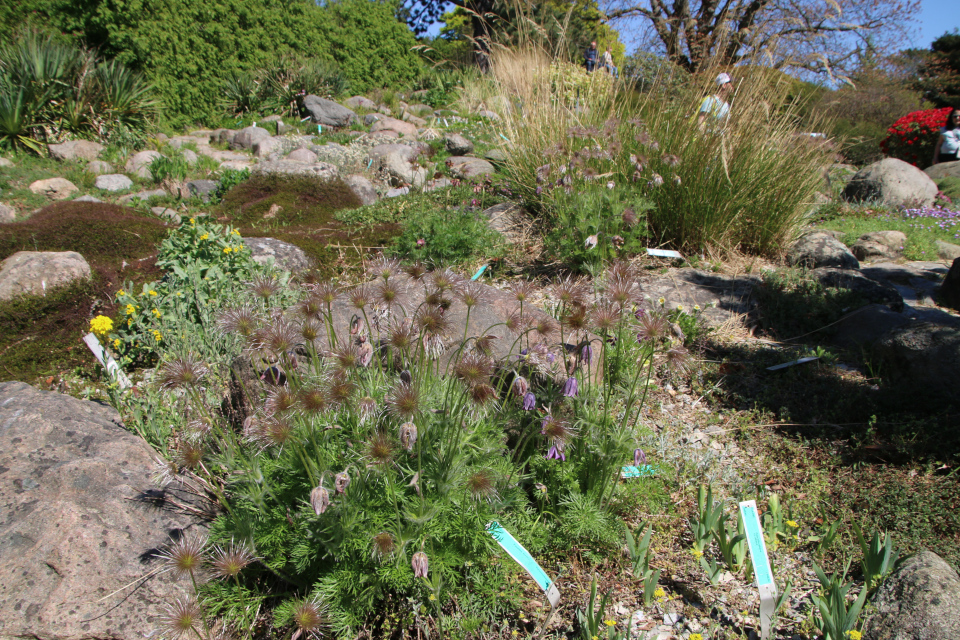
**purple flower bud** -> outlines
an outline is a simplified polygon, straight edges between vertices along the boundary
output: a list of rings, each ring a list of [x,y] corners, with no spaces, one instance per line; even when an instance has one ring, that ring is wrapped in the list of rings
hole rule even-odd
[[[424,552],[418,551],[413,555],[411,563],[415,578],[427,578],[428,572],[428,557]]]
[[[328,490],[321,486],[318,486],[311,491],[310,498],[310,503],[317,515],[320,515],[326,511],[330,504],[330,498]]]
[[[567,380],[564,385],[562,391],[562,395],[565,397],[576,397],[578,393],[578,383],[576,377],[570,376]]]
[[[554,364],[556,358],[555,354],[551,353],[548,353],[546,357],[549,364]]]
[[[528,391],[523,398],[523,402],[522,407],[524,411],[529,411],[534,409],[536,405],[536,399],[533,393]]]
[[[591,362],[592,358],[592,348],[589,343],[584,345],[581,349],[580,356],[582,361],[589,366]]]
[[[358,348],[358,357],[360,366],[364,367],[368,367],[372,361],[373,353],[373,345],[368,341],[364,341]]]
[[[642,464],[646,464],[647,461],[645,453],[640,448],[636,448],[634,452],[634,466],[639,466]]]
[[[557,445],[552,445],[549,450],[545,457],[549,460],[554,459],[562,461],[565,461],[565,456],[562,450],[557,447]]]
[[[529,383],[525,378],[521,376],[516,376],[513,382],[513,391],[516,396],[520,398],[525,396],[529,389]]]

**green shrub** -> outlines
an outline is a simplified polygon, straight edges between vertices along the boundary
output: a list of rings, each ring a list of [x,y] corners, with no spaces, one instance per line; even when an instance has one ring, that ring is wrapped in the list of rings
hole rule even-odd
[[[395,240],[390,251],[393,255],[438,266],[459,265],[475,260],[487,260],[498,256],[503,251],[498,245],[499,235],[491,229],[485,216],[478,210],[452,209],[434,209],[409,217],[403,226],[403,231]]]
[[[149,168],[154,181],[159,184],[168,179],[179,181],[184,181],[192,169],[189,164],[179,153],[157,157],[150,163]]]

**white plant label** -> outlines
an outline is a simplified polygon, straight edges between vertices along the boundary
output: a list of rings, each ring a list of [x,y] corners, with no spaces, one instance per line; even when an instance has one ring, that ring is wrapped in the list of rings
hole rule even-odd
[[[760,597],[760,610],[761,638],[765,640],[771,636],[771,624],[777,595],[777,591],[769,561],[764,539],[758,511],[755,501],[751,500],[739,503],[740,512],[744,525],[747,540]]]
[[[112,355],[105,351],[98,339],[93,333],[89,333],[82,339],[97,359],[106,369],[109,375],[115,379],[119,385],[121,389],[126,389],[132,386],[129,380],[122,371],[119,365]]]

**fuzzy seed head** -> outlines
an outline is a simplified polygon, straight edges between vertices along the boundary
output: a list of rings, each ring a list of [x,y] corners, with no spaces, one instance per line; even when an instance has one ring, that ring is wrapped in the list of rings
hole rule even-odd
[[[245,305],[236,309],[229,309],[220,314],[217,320],[217,326],[223,334],[236,334],[246,338],[252,337],[259,327],[259,319],[255,311],[250,307]]]
[[[216,546],[213,550],[211,564],[214,574],[221,578],[233,578],[238,575],[241,571],[255,560],[254,556],[244,544],[237,544],[232,541],[227,547]]]
[[[496,498],[497,494],[495,478],[493,474],[490,470],[484,469],[473,473],[466,479],[466,486],[472,497],[478,500],[492,500]]]
[[[326,613],[326,608],[316,596],[312,598],[305,599],[296,606],[293,611],[292,619],[297,628],[297,630],[291,640],[297,640],[302,636],[313,638],[319,638],[328,624]]]
[[[372,555],[374,559],[380,560],[393,554],[396,548],[393,537],[390,533],[383,531],[372,538]]]
[[[161,389],[170,389],[193,388],[199,385],[204,378],[209,374],[209,369],[191,353],[183,357],[176,358],[165,363],[160,369],[159,381]]]
[[[195,578],[201,570],[206,558],[206,538],[198,536],[189,536],[185,535],[178,540],[167,546],[159,555],[164,561],[164,571],[168,571],[178,578],[191,576]]]
[[[279,283],[274,277],[266,275],[257,275],[249,285],[250,291],[264,300],[268,299],[279,291]]]
[[[167,605],[161,619],[162,627],[174,638],[179,638],[194,633],[199,633],[198,628],[203,626],[202,610],[196,600],[192,598],[179,598],[171,604]]]
[[[407,421],[412,420],[420,410],[420,395],[415,386],[401,382],[390,390],[386,397],[387,411],[394,417]]]
[[[366,454],[371,464],[377,466],[382,466],[390,464],[394,458],[395,452],[394,443],[387,433],[381,432],[377,432],[370,437],[366,444]]]

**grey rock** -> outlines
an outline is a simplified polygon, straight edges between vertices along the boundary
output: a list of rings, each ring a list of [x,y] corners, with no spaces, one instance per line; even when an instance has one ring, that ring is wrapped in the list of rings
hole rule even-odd
[[[85,171],[92,174],[97,175],[111,174],[115,172],[114,166],[107,162],[99,160],[92,161],[86,166]]]
[[[873,351],[883,363],[886,379],[893,387],[902,391],[912,400],[928,408],[943,404],[955,404],[960,398],[956,392],[960,385],[960,327],[943,325],[930,322],[922,322],[912,324],[887,334],[876,343]]]
[[[55,144],[48,145],[48,149],[51,157],[57,160],[62,161],[84,160],[91,161],[96,160],[104,148],[101,144],[95,142],[83,140],[78,140]]]
[[[75,202],[83,202],[102,203],[103,201],[91,195],[84,195],[72,200]]]
[[[151,212],[158,217],[168,219],[172,224],[179,225],[181,222],[181,217],[175,210],[164,207],[152,207]]]
[[[827,267],[836,267],[850,269],[859,269],[859,263],[855,256],[841,242],[831,235],[823,232],[813,232],[805,235],[792,245],[787,254],[787,260],[790,265],[810,268]]]
[[[259,122],[264,123],[269,123],[278,122],[282,121],[282,115],[270,115],[259,120]]]
[[[0,300],[8,300],[21,295],[44,295],[53,288],[80,279],[88,279],[91,274],[90,266],[80,254],[75,252],[48,252],[20,251],[12,255],[0,263]]]
[[[402,196],[407,195],[411,192],[409,187],[400,187],[398,188],[393,188],[388,190],[384,195],[385,198],[393,198]]]
[[[288,125],[281,121],[278,121],[276,125],[277,135],[284,135],[288,133],[296,130],[296,128],[290,125]]]
[[[283,142],[280,138],[272,137],[266,137],[255,142],[252,147],[252,152],[255,157],[260,158],[265,158],[282,150],[283,146]]]
[[[419,117],[409,113],[405,113],[402,118],[403,121],[416,126],[417,128],[421,128],[427,126],[427,121]]]
[[[106,174],[97,176],[94,184],[95,188],[107,191],[114,192],[129,189],[133,186],[132,180],[123,174]]]
[[[888,284],[875,281],[865,276],[857,270],[829,267],[821,267],[811,271],[810,276],[815,279],[825,288],[845,289],[856,293],[867,302],[887,305],[893,310],[898,312],[903,310],[904,305],[902,296],[895,288]]]
[[[927,168],[924,171],[930,178],[936,181],[946,178],[960,178],[960,161],[955,161],[937,164]]]
[[[446,150],[454,156],[466,156],[473,152],[474,148],[473,143],[462,135],[454,133],[445,135],[443,139]]]
[[[944,260],[954,260],[960,256],[960,246],[939,240],[936,240],[936,245],[939,259]]]
[[[957,611],[957,604],[960,600],[960,577],[954,569],[941,558],[930,551],[923,550],[904,561],[880,586],[872,602],[876,609],[864,622],[862,638],[866,640],[943,640],[960,637],[960,616]]]
[[[491,163],[483,159],[467,156],[452,156],[446,159],[446,164],[454,177],[467,180],[479,178],[494,173],[495,169]]]
[[[224,128],[215,130],[211,135],[210,141],[224,144],[232,144],[240,131]]]
[[[392,109],[389,107],[385,105],[378,105],[377,110],[380,113],[384,115],[391,116],[392,116]]]
[[[162,189],[155,189],[142,191],[119,198],[117,202],[124,205],[136,203],[138,201],[146,202],[153,197],[167,197],[169,194]]]
[[[72,182],[63,178],[48,178],[50,179],[39,180],[32,183],[28,187],[31,192],[38,195],[43,195],[52,200],[60,200],[67,199],[79,190]]]
[[[145,150],[135,154],[125,163],[125,172],[129,174],[133,174],[146,179],[151,179],[152,175],[149,168],[153,161],[161,157],[159,152],[151,150]]]
[[[420,117],[426,117],[434,115],[434,110],[431,106],[420,103],[418,104],[413,104],[408,106],[406,110],[407,112]]]
[[[335,102],[313,95],[306,95],[303,100],[304,108],[310,115],[314,122],[325,126],[336,127],[346,127],[351,125],[356,119],[356,113],[349,109]]]
[[[740,276],[732,276],[689,268],[669,268],[666,273],[644,273],[639,277],[637,295],[648,296],[652,306],[660,297],[664,298],[666,308],[674,310],[680,303],[688,310],[696,306],[701,307],[702,318],[711,326],[719,326],[742,314],[750,312],[752,292],[762,283],[760,277],[752,275]]]
[[[490,149],[484,156],[484,158],[495,164],[506,162],[507,158],[506,154],[502,151],[498,149]]]
[[[12,207],[2,203],[0,203],[0,223],[6,223],[13,222],[16,218],[17,213],[16,209]]]
[[[901,295],[905,304],[912,307],[925,306],[932,306],[938,284],[947,270],[941,263],[912,262],[903,264],[888,262],[880,262],[861,268],[860,272],[868,278],[895,288]]]
[[[378,121],[382,119],[381,115],[372,113],[366,114],[363,118],[363,123],[365,126],[369,126]]]
[[[309,163],[315,163],[318,159],[317,154],[305,148],[301,147],[291,152],[286,159],[290,161],[293,161]]]
[[[312,259],[301,249],[295,245],[272,238],[255,238],[243,237],[243,243],[250,249],[252,258],[259,264],[267,264],[272,263],[285,270],[297,273],[310,269],[314,264]]]
[[[5,158],[0,157],[0,167],[10,167],[14,166],[14,163],[9,160]]]
[[[380,144],[373,147],[368,151],[368,159],[372,160],[376,162],[390,155],[395,154],[400,156],[409,161],[415,160],[420,154],[420,149],[411,145],[395,143],[390,143],[386,144]]]
[[[209,202],[211,195],[216,192],[218,186],[218,182],[213,180],[199,179],[201,180],[193,180],[186,183],[186,186],[191,196],[199,197],[205,202]]]
[[[428,192],[446,188],[453,186],[453,182],[450,178],[442,177],[441,178],[428,181],[423,187],[423,191]]]
[[[183,160],[187,162],[189,165],[193,165],[197,163],[199,159],[197,154],[193,151],[189,149],[184,149],[181,153]]]
[[[379,200],[376,188],[369,179],[361,175],[354,174],[345,176],[343,180],[359,199],[363,205],[369,205],[374,204]]]
[[[905,326],[911,323],[910,318],[902,313],[894,311],[887,305],[879,304],[869,304],[846,316],[834,327],[834,334],[830,340],[841,347],[853,349],[870,346],[887,333]]]
[[[500,117],[498,113],[488,110],[481,110],[477,113],[481,118],[495,121],[499,121]]]
[[[316,177],[325,180],[335,178],[338,174],[338,170],[336,166],[324,162],[308,163],[286,160],[278,160],[276,161],[260,162],[252,168],[252,173],[265,175],[270,174],[297,175],[307,175]]]
[[[373,162],[373,168],[383,174],[390,183],[397,187],[416,184],[418,179],[422,178],[421,186],[426,180],[425,172],[416,162],[418,151],[404,145],[382,145],[370,150],[370,157]],[[386,150],[382,147],[395,147],[392,149]]]
[[[900,257],[907,238],[904,233],[890,230],[868,233],[861,236],[849,250],[861,261],[891,260]]]
[[[233,140],[229,143],[232,150],[244,149],[242,150],[252,149],[256,143],[271,137],[270,133],[265,128],[251,126],[240,130],[234,135]]]
[[[944,279],[939,290],[939,303],[944,306],[960,311],[960,256],[954,259],[951,267]]]
[[[53,392],[40,391],[22,382],[0,383],[0,464],[5,480],[0,485],[0,538],[4,552],[0,558],[0,618],[3,636],[71,640],[102,638],[133,640],[150,636],[157,629],[157,617],[167,603],[190,595],[192,588],[169,573],[150,574],[160,567],[154,551],[171,541],[167,534],[194,533],[202,523],[174,506],[175,502],[210,509],[174,487],[159,491],[151,480],[155,453],[142,439],[124,429],[117,411],[101,403],[81,400]]]
[[[938,191],[937,186],[929,176],[914,166],[896,158],[887,158],[869,165],[857,172],[847,185],[842,193],[842,199],[852,202],[879,202],[889,207],[908,206],[932,206]]]
[[[372,111],[377,109],[377,104],[373,101],[363,96],[354,96],[344,101],[345,106],[351,109],[364,109]]]
[[[391,130],[408,138],[416,138],[417,134],[417,126],[411,123],[389,117],[384,116],[370,126],[370,132],[377,132],[385,130]]]

